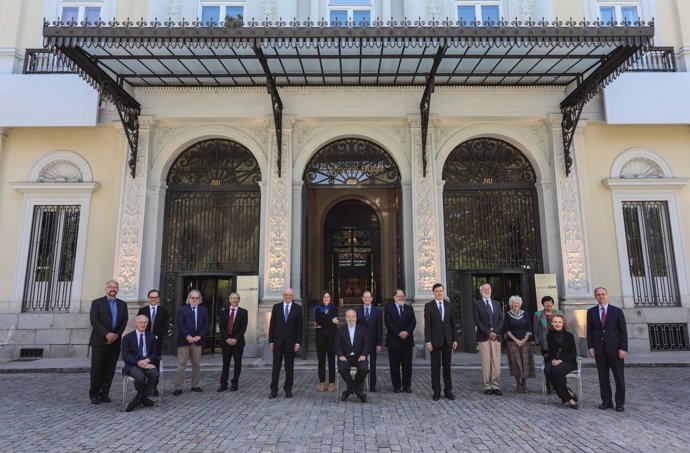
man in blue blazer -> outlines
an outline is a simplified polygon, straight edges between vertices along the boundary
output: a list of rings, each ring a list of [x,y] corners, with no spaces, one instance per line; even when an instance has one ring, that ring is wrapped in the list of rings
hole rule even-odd
[[[240,297],[238,293],[234,292],[229,295],[230,306],[222,309],[218,318],[219,329],[222,352],[222,370],[220,380],[220,386],[217,391],[220,392],[227,390],[228,386],[229,368],[231,360],[234,360],[234,371],[230,390],[235,392],[238,388],[238,383],[241,371],[242,363],[242,358],[245,345],[245,334],[248,324],[248,311],[239,307]]]
[[[200,385],[200,367],[201,353],[209,326],[208,311],[203,305],[201,293],[197,290],[191,290],[188,295],[186,304],[178,308],[176,316],[176,324],[178,331],[177,346],[178,356],[177,373],[176,377],[174,395],[181,394],[184,381],[184,374],[187,362],[190,356],[192,361],[192,375],[191,390],[195,392],[202,392]]]
[[[416,317],[412,307],[406,306],[404,292],[400,289],[396,289],[394,296],[395,303],[389,303],[385,311],[384,320],[387,330],[386,344],[388,352],[392,385],[395,393],[400,393],[401,389],[407,393],[411,393],[412,360],[414,345],[413,333],[416,327]],[[400,370],[402,364],[402,381]]]
[[[338,370],[342,378],[347,383],[347,389],[341,394],[341,400],[345,402],[351,394],[355,393],[363,404],[368,400],[362,388],[364,380],[368,374],[367,355],[371,353],[368,338],[365,332],[366,328],[361,325],[357,324],[357,316],[355,310],[350,309],[346,311],[345,317],[347,324],[341,327],[337,330],[334,343],[334,347],[338,360]],[[357,371],[354,380],[349,372],[352,367],[356,367]]]
[[[146,329],[149,321],[145,315],[139,315],[136,319],[134,330],[123,337],[122,344],[122,357],[124,362],[123,375],[131,376],[134,380],[134,385],[137,392],[133,400],[128,403],[125,410],[129,412],[142,404],[148,407],[153,406],[154,402],[150,398],[159,379],[158,364],[159,358],[155,335]]]
[[[624,412],[625,399],[624,362],[627,355],[628,343],[626,321],[622,310],[608,303],[608,292],[604,287],[599,287],[593,292],[598,304],[587,311],[587,342],[590,355],[594,357],[596,361],[602,402],[598,408],[604,410],[613,407],[612,392],[610,382],[609,369],[612,373],[616,384],[615,401],[616,412]]]
[[[92,404],[110,403],[109,393],[120,353],[121,337],[126,327],[128,320],[127,306],[125,302],[116,298],[119,288],[118,281],[111,280],[106,283],[105,289],[106,295],[92,301],[90,312],[90,321],[92,328],[89,344],[91,348],[91,354],[90,387],[89,394]]]
[[[491,286],[488,282],[480,285],[479,290],[481,298],[474,301],[473,306],[473,313],[476,330],[476,340],[480,354],[484,391],[485,395],[503,395],[500,389],[501,353],[501,345],[504,320],[504,315],[501,302],[491,298],[492,292]]]
[[[357,325],[365,327],[368,344],[370,345],[369,352],[369,383],[371,392],[376,392],[376,381],[377,383],[376,375],[377,353],[381,351],[382,345],[382,332],[383,318],[381,309],[372,305],[373,299],[372,294],[369,290],[365,290],[362,294],[363,305],[356,310],[357,320]]]
[[[299,351],[303,333],[303,323],[301,306],[293,301],[293,291],[290,287],[283,290],[283,301],[273,306],[268,332],[269,350],[273,353],[272,374],[269,399],[275,398],[277,394],[281,367],[284,359],[285,364],[286,378],[283,388],[286,398],[291,398],[294,378],[294,356]]]

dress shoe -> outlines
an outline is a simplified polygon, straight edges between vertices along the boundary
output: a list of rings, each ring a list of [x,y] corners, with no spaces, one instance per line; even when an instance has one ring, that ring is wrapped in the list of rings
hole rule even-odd
[[[99,398],[101,403],[111,403],[112,401],[109,397],[109,396],[105,395],[107,396],[102,396]]]
[[[158,389],[156,388],[155,387],[153,394],[154,397],[156,397],[160,396],[160,393]]]
[[[220,385],[218,389],[217,388],[217,392],[223,392],[227,390],[228,389],[227,385]]]
[[[578,402],[578,398],[577,394],[576,394],[571,390],[573,389],[567,388],[568,391],[571,398],[572,399],[576,402]]]
[[[434,393],[432,397],[433,400],[436,401],[440,400],[440,394],[438,393]]]
[[[398,387],[394,387],[393,392],[396,393],[401,393],[401,389]]]
[[[273,399],[277,397],[277,392],[273,392],[273,390],[269,395],[269,399]]]
[[[408,388],[404,388],[403,391],[406,393],[412,393],[412,392],[411,388],[407,387]]]
[[[361,403],[366,403],[367,401],[367,397],[365,393],[361,392],[359,392],[358,394],[357,392],[357,397],[360,399]]]
[[[183,390],[177,389],[173,391],[173,395],[177,396],[181,394]]]
[[[89,398],[91,399],[91,404],[95,404],[96,405],[101,403],[100,398],[97,396]]]
[[[446,391],[448,392],[444,392],[445,399],[446,398],[450,400],[454,400],[456,399],[454,395],[451,391]]]
[[[330,392],[334,392],[335,390],[335,384],[333,383],[329,383],[328,386],[328,391]]]
[[[153,407],[155,404],[156,403],[152,400],[146,397],[142,397],[139,399],[144,406],[149,407]]]
[[[494,395],[501,396],[502,394],[501,390],[499,389],[493,389],[492,392]]]
[[[371,392],[375,392],[373,393],[377,392],[377,388],[375,386],[371,386],[373,387],[370,387],[369,391]]]
[[[201,387],[193,387],[192,386],[191,391],[196,392],[201,392],[203,391]]]
[[[341,399],[342,401],[346,401],[349,397],[351,393],[350,391],[346,390],[342,392]]]
[[[493,393],[492,389],[485,389],[484,391],[485,395],[492,395]]]
[[[568,403],[569,407],[573,409],[578,409],[579,407],[578,403],[576,402],[572,403]]]
[[[613,408],[613,404],[611,403],[604,403],[606,402],[602,403],[598,406],[599,409],[604,410],[611,408]]]
[[[615,412],[624,412],[624,410],[625,410],[623,405],[619,405],[621,406],[616,406],[615,410],[617,411]]]
[[[133,400],[128,403],[125,409],[126,412],[130,412],[140,405],[141,404],[138,398],[135,397]]]
[[[290,399],[288,398],[292,398],[292,394],[291,391],[286,391],[285,394],[285,398]]]
[[[237,384],[232,384],[230,388],[230,391],[237,391],[238,389],[238,388]]]

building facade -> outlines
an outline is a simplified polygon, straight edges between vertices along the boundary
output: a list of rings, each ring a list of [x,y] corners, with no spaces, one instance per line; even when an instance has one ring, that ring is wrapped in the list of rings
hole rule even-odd
[[[199,288],[213,317],[235,289],[252,314],[247,354],[261,356],[270,308],[289,285],[298,301],[311,308],[325,289],[343,306],[359,303],[362,290],[371,289],[378,304],[387,304],[396,288],[402,288],[419,316],[435,282],[443,282],[457,307],[464,350],[473,351],[471,302],[480,283],[489,281],[500,301],[519,293],[531,313],[538,309],[536,280],[541,274],[554,275],[556,294],[580,338],[584,336],[584,310],[594,304],[594,287],[607,287],[611,303],[625,308],[632,351],[687,350],[690,315],[689,261],[684,243],[690,236],[690,110],[690,6],[683,1],[535,0],[294,0],[290,1],[120,0],[0,1],[0,235],[7,240],[0,263],[0,336],[4,358],[87,355],[90,301],[101,295],[105,281],[115,277],[132,314],[145,302],[148,289],[160,288],[164,304],[174,312],[191,288]]]

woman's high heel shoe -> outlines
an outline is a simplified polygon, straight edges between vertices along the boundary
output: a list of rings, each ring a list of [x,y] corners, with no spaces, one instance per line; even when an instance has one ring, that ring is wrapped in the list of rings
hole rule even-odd
[[[576,402],[570,403],[572,402],[568,402],[569,407],[572,409],[578,409],[579,407],[578,403]]]
[[[328,386],[328,391],[332,393],[333,392],[335,391],[335,384],[333,383],[329,383]]]
[[[576,402],[578,402],[578,398],[577,394],[576,394],[569,388],[568,387],[568,391],[572,399]]]

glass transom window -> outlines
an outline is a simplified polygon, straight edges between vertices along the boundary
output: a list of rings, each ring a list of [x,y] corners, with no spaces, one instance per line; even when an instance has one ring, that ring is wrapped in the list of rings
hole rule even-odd
[[[84,22],[88,25],[95,25],[101,18],[102,6],[102,2],[86,2],[64,1],[60,3],[60,20],[65,24],[73,23],[80,24]]]
[[[472,25],[472,23],[478,23],[483,27],[492,23],[496,24],[501,19],[501,13],[500,2],[495,0],[490,1],[456,1],[457,13],[457,19],[465,25]]]
[[[599,17],[605,26],[611,26],[615,24],[620,25],[627,23],[633,23],[639,20],[638,6],[637,2],[605,2],[603,1],[599,3]]]
[[[210,1],[202,1],[200,5],[200,16],[203,26],[217,25],[230,19],[238,20],[244,18],[244,8],[245,2],[240,2],[236,1],[232,2]]]
[[[347,26],[348,23],[353,23],[355,27],[364,26],[370,26],[373,13],[373,7],[372,0],[334,0],[329,3],[329,21],[331,26]]]

